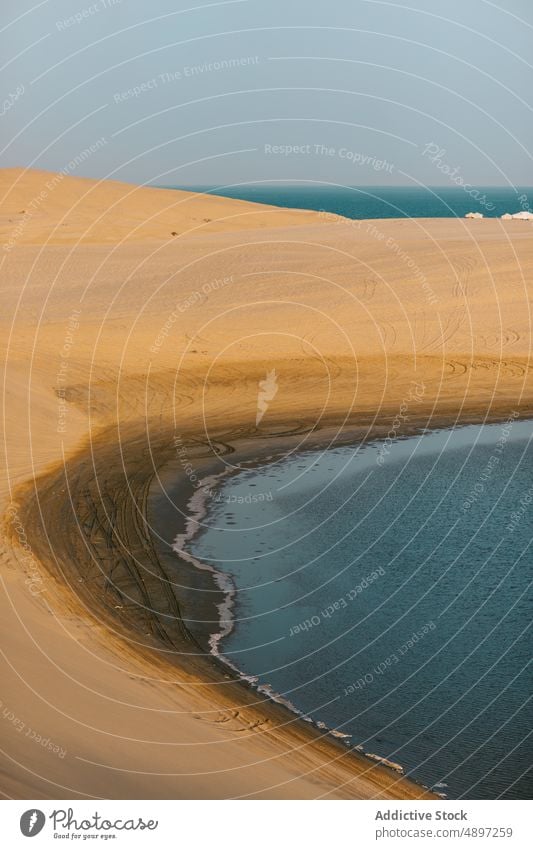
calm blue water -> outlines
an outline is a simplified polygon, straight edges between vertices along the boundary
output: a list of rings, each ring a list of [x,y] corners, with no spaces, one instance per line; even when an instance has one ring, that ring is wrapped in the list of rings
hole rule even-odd
[[[237,589],[234,631],[222,641],[221,652],[242,671],[271,686],[310,718],[351,735],[349,744],[402,764],[407,774],[453,798],[531,798],[532,759],[530,638],[533,516],[533,422],[439,431],[385,445],[379,443],[303,454],[228,478],[220,493],[221,501],[210,505],[206,527],[193,542],[194,555],[230,575]]]
[[[462,217],[470,211],[480,211],[487,217],[497,217],[507,212],[513,213],[533,209],[533,188],[476,188],[477,197],[470,196],[461,188],[453,186],[436,188],[376,187],[299,186],[276,183],[231,187],[194,187],[194,190],[235,198],[285,207],[323,210],[354,219],[411,217]]]

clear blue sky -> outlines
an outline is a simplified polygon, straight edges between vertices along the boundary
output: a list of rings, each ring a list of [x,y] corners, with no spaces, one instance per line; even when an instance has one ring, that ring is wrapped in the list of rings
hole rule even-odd
[[[112,177],[133,182],[182,185],[220,185],[261,180],[312,180],[352,185],[449,184],[441,168],[456,169],[468,183],[480,185],[533,185],[533,50],[533,0],[406,0],[405,4],[396,0],[244,0],[208,3],[191,0],[2,0],[0,18],[2,102],[0,167],[29,166],[59,171],[91,144],[97,148],[71,171],[81,176]],[[423,153],[431,143],[439,156]],[[286,156],[287,146],[301,147]]]

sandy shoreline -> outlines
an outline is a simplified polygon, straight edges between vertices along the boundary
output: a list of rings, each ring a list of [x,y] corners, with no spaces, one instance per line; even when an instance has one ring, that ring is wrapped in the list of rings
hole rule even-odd
[[[529,223],[443,220],[373,222],[383,235],[321,220],[317,215],[177,192],[66,178],[47,190],[51,175],[44,172],[0,171],[2,245],[15,243],[2,253],[5,400],[3,423],[6,469],[0,492],[3,516],[1,547],[3,675],[11,714],[63,747],[65,758],[55,758],[3,723],[3,794],[16,798],[418,798],[432,795],[392,771],[371,763],[241,683],[204,651],[214,610],[197,599],[216,595],[210,573],[194,570],[169,550],[177,529],[176,509],[156,481],[156,473],[184,514],[191,492],[190,480],[176,475],[176,439],[182,439],[201,474],[218,473],[224,461],[245,462],[284,450],[322,443],[339,432],[347,442],[386,434],[413,380],[424,382],[424,397],[409,414],[409,426],[421,428],[507,419],[511,409],[532,416],[531,343],[527,291],[533,268],[533,250]],[[260,426],[256,426],[257,385],[274,365],[279,373],[280,392]],[[384,248],[389,239],[407,253],[439,300],[432,304],[396,249]],[[27,214],[38,192],[49,191],[37,211]]]

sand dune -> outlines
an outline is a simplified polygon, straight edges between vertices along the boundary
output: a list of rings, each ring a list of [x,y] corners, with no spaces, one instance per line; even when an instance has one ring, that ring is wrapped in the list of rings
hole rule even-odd
[[[423,386],[422,400],[407,412],[409,428],[531,414],[532,396],[530,296],[533,265],[533,231],[529,222],[436,220],[358,222],[230,200],[17,170],[0,172],[2,351],[5,362],[3,434],[6,470],[0,490],[4,520],[1,544],[3,661],[2,792],[16,798],[106,797],[127,798],[315,797],[410,798],[430,794],[393,772],[359,757],[229,677],[206,656],[179,618],[188,604],[168,576],[185,567],[170,556],[150,525],[162,521],[154,512],[163,486],[181,472],[181,500],[185,502],[192,486],[176,459],[176,438],[182,440],[199,472],[219,468],[226,451],[234,461],[334,438],[357,439],[386,432],[414,382]],[[258,382],[275,367],[280,391],[256,427]]]

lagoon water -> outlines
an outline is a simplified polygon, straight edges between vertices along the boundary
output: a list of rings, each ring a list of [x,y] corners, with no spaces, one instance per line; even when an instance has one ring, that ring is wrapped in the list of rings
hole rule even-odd
[[[296,185],[285,182],[272,182],[246,185],[214,187],[199,187],[195,190],[249,201],[293,208],[322,210],[353,219],[463,217],[470,211],[480,212],[486,217],[498,217],[507,212],[514,213],[524,210],[529,211],[533,208],[533,192],[532,188],[506,187],[477,187],[468,192],[462,187],[451,185],[437,187],[345,186],[301,183]]]
[[[531,798],[532,775],[530,638],[533,510],[533,423],[513,421],[505,425],[472,426],[393,441],[302,453],[228,477],[190,548],[195,556],[230,576],[236,588],[233,631],[221,641],[220,652],[242,672],[273,688],[306,716],[348,735],[347,743],[401,764],[407,774],[452,798]]]

